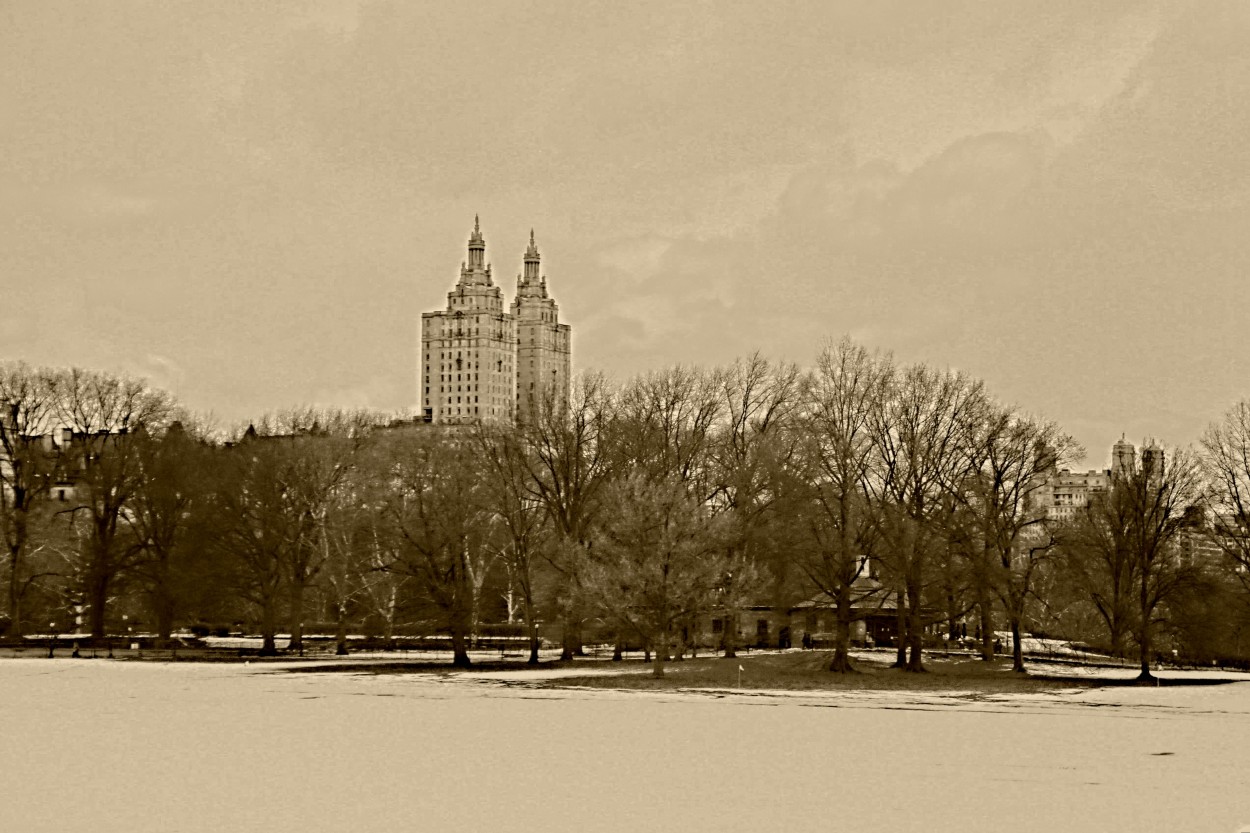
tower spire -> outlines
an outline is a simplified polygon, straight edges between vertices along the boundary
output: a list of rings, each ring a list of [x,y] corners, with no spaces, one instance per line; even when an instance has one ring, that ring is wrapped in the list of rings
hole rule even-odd
[[[480,217],[475,213],[474,229],[470,236],[468,246],[469,257],[467,271],[471,273],[482,272],[485,268],[485,242],[480,227]]]
[[[539,279],[539,274],[541,257],[536,245],[533,228],[531,230],[529,244],[524,255],[524,270],[522,280],[523,285]]]

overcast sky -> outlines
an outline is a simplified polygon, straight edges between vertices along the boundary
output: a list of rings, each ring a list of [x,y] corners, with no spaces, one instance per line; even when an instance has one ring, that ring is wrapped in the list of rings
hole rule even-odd
[[[475,213],[480,213],[490,261],[509,298],[533,226],[551,290],[573,332],[576,369],[601,368],[620,376],[677,362],[722,363],[755,350],[809,364],[823,338],[848,334],[870,346],[980,376],[1002,398],[1061,422],[1102,466],[1119,435],[1183,444],[1250,390],[1246,279],[1250,249],[1250,3],[793,3],[41,2],[6,2],[0,15],[0,357],[136,372],[228,422],[296,403],[414,409],[420,312],[441,308],[457,276]]]

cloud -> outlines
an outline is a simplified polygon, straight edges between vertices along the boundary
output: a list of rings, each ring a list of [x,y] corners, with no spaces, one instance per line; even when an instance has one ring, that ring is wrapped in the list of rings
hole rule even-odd
[[[614,276],[629,282],[640,282],[654,275],[659,267],[665,255],[672,249],[673,243],[671,239],[657,235],[648,235],[613,241],[596,252],[596,260],[599,266],[612,271]]]
[[[287,20],[287,25],[294,29],[313,28],[327,34],[345,37],[355,36],[360,24],[360,3],[356,0],[317,0],[317,2],[301,4]]]
[[[6,310],[5,314],[0,314],[0,352],[6,359],[24,356],[31,344],[38,341],[39,329],[34,314],[19,311]]]
[[[153,387],[177,395],[181,393],[187,378],[187,373],[181,365],[169,357],[154,353],[148,353],[140,360],[123,360],[122,369],[127,373],[144,379]]]
[[[313,404],[324,407],[351,409],[365,409],[379,411],[406,411],[416,406],[414,402],[405,402],[399,384],[392,373],[361,378],[340,386],[326,386],[318,388],[313,395]]]
[[[161,205],[158,197],[138,193],[123,186],[111,185],[100,182],[91,182],[75,186],[54,190],[54,200],[68,215],[90,221],[127,221],[149,217],[155,213]]]

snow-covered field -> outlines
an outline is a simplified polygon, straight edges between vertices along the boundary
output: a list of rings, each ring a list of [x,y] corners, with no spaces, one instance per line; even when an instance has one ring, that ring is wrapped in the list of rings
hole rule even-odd
[[[0,781],[0,831],[469,831],[729,830],[1082,831],[1235,831],[1250,823],[1250,684],[1149,689],[1113,688],[1055,694],[967,697],[909,692],[815,693],[714,693],[536,689],[530,684],[542,671],[475,672],[468,675],[292,674],[286,665],[167,664],[35,658],[0,660],[0,709],[5,766]]]

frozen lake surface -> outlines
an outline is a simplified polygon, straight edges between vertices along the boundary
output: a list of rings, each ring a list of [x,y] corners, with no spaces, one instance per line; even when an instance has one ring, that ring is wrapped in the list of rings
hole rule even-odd
[[[375,830],[644,831],[904,830],[909,831],[1237,831],[1250,823],[1250,683],[1150,689],[1114,688],[1028,695],[965,696],[916,692],[758,693],[642,692],[534,689],[539,672],[473,672],[467,675],[292,674],[289,665],[169,664],[33,658],[0,661],[0,698],[6,766],[0,781],[0,831],[371,831]]]

